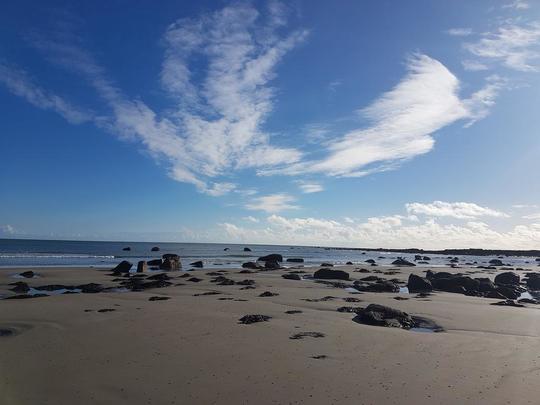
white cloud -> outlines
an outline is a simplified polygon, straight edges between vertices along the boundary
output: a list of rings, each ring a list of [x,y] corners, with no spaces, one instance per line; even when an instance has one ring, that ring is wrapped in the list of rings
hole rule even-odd
[[[302,192],[303,193],[307,194],[312,193],[322,192],[325,188],[323,186],[317,183],[301,182],[297,182],[299,183],[299,187]]]
[[[0,225],[0,235],[9,236],[11,236],[15,234],[16,233],[15,229],[12,225],[8,224],[4,224],[6,225]]]
[[[296,200],[294,197],[286,193],[276,193],[278,194],[273,194],[259,197],[255,198],[245,205],[246,208],[250,210],[259,210],[271,213],[280,212],[286,210],[295,209],[300,208],[293,204]]]
[[[34,83],[27,73],[20,69],[0,63],[0,83],[4,85],[10,92],[24,99],[34,106],[44,110],[52,110],[59,114],[71,123],[78,124],[89,121],[93,118],[90,112],[88,112],[74,106],[61,97],[45,90]]]
[[[527,219],[536,220],[540,220],[540,213],[533,213],[535,214],[531,214],[523,216],[522,218]]]
[[[243,220],[254,223],[259,223],[260,221],[260,220],[252,216],[247,216],[242,218],[245,219]]]
[[[475,60],[465,60],[461,62],[464,69],[468,71],[484,71],[489,69],[489,67],[485,64]]]
[[[473,30],[470,28],[453,28],[448,30],[447,29],[446,33],[453,36],[469,36],[469,35],[473,34]]]
[[[460,219],[470,219],[484,216],[495,217],[508,217],[508,214],[485,207],[480,206],[474,203],[460,202],[452,202],[435,201],[431,203],[410,203],[406,204],[406,209],[409,214],[416,214],[425,215],[433,217],[450,217]]]
[[[540,207],[536,204],[515,204],[511,206],[513,207],[511,208],[519,209],[536,208]]]
[[[492,80],[469,99],[460,99],[458,95],[459,87],[459,80],[440,62],[425,55],[415,55],[408,60],[408,74],[390,91],[381,96],[360,112],[373,123],[368,128],[351,131],[328,145],[329,155],[321,160],[299,162],[282,168],[259,171],[267,175],[276,173],[294,175],[306,173],[323,173],[330,176],[357,177],[380,171],[390,170],[406,160],[428,152],[433,148],[435,141],[431,135],[438,130],[459,120],[466,119],[472,122],[485,116],[489,108],[493,103],[498,87]]]
[[[214,181],[230,175],[236,170],[255,167],[270,167],[299,160],[303,154],[295,148],[271,146],[269,134],[263,131],[262,126],[272,110],[274,102],[274,91],[271,84],[277,66],[286,54],[306,38],[308,31],[302,30],[284,33],[283,26],[287,19],[286,6],[276,1],[268,3],[266,12],[259,12],[249,3],[235,3],[213,13],[204,14],[199,18],[178,20],[169,26],[164,35],[165,53],[160,77],[163,88],[170,96],[173,106],[157,113],[140,99],[131,99],[119,89],[89,53],[80,47],[78,38],[70,33],[63,33],[51,39],[46,35],[35,36],[32,41],[34,46],[45,54],[48,60],[83,77],[94,89],[109,111],[95,119],[96,125],[124,138],[140,142],[154,158],[167,163],[170,177],[178,181],[194,184],[199,191],[215,196],[222,195],[235,189],[236,185],[226,181]],[[8,84],[14,93],[43,108],[53,109],[71,121],[82,121],[62,99],[36,90],[31,91],[13,84],[15,80],[9,79]],[[196,73],[191,72],[192,65],[198,66]]]
[[[364,222],[349,224],[327,219],[313,218],[287,218],[274,214],[267,218],[266,223],[257,228],[246,228],[229,223],[221,224],[224,240],[241,242],[330,246],[403,248],[412,247],[431,249],[482,247],[487,248],[512,249],[536,249],[540,242],[540,224],[518,225],[505,232],[498,232],[485,223],[471,220],[463,225],[448,224],[442,225],[433,218],[426,218],[422,221],[414,221],[405,216],[373,217]]]
[[[511,8],[521,10],[528,9],[531,7],[530,6],[526,1],[520,0],[515,0],[511,2],[504,5],[503,4],[503,8]]]
[[[481,39],[476,42],[472,42],[464,44],[465,48],[470,52],[476,56],[484,59],[502,62],[506,67],[520,71],[536,71],[539,69],[534,64],[540,57],[538,46],[540,42],[540,23],[534,23],[522,26],[509,24],[500,27],[494,32],[490,32],[483,34]]]

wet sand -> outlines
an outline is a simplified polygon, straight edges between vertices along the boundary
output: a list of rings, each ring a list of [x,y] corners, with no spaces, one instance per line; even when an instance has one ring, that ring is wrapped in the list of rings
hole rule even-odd
[[[45,404],[345,404],[536,404],[540,395],[540,305],[528,305],[524,308],[500,307],[489,304],[498,300],[437,292],[426,298],[414,298],[416,294],[378,293],[355,294],[308,280],[300,281],[282,279],[283,270],[238,274],[239,270],[229,270],[225,276],[236,281],[247,279],[255,280],[256,289],[241,290],[241,285],[219,286],[211,283],[209,273],[224,268],[193,270],[193,275],[204,280],[196,284],[180,277],[172,282],[185,284],[139,292],[60,295],[40,298],[0,301],[0,329],[11,329],[15,335],[0,337],[0,403],[7,405]],[[340,306],[366,306],[371,303],[378,303],[434,320],[447,330],[441,333],[426,333],[357,324],[352,321],[354,314],[336,312]],[[35,279],[14,279],[9,276],[25,269],[0,269],[0,295],[10,295],[8,283],[22,280],[30,285],[100,283],[106,286],[118,285],[101,269],[48,269],[32,269],[42,276]],[[237,321],[246,314],[270,315],[269,321],[245,325]],[[376,276],[406,280],[410,272],[422,274],[423,268],[400,268],[400,274]],[[301,332],[319,332],[325,336],[289,339]],[[355,280],[369,275],[353,272],[354,266],[342,266]],[[326,296],[337,297],[326,301],[305,301]],[[443,269],[438,271],[463,272],[476,269]],[[168,300],[148,301],[153,296],[167,296]],[[258,297],[266,291],[280,294],[275,296]],[[346,302],[342,299],[352,297],[363,302]],[[217,295],[194,295],[217,290]],[[478,270],[476,277],[486,276],[486,271]],[[295,314],[284,313],[292,310],[303,311]],[[168,273],[175,278],[184,273]],[[409,300],[395,300],[396,295]],[[312,273],[316,268],[303,270]]]

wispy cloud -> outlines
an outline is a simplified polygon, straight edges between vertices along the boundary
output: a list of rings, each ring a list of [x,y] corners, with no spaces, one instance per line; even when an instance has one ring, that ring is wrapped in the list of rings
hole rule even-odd
[[[331,176],[354,177],[362,176],[378,171],[393,169],[403,161],[428,152],[433,148],[435,141],[431,135],[438,130],[459,120],[467,119],[470,123],[485,116],[496,95],[497,86],[491,82],[467,99],[459,99],[459,81],[442,63],[425,55],[415,55],[408,60],[408,73],[396,87],[382,95],[369,106],[359,112],[373,123],[369,127],[352,131],[330,143],[328,149],[329,155],[321,160],[303,161],[280,169],[262,170],[261,174],[273,174],[277,173],[295,175],[306,173],[324,173]]]
[[[300,181],[298,182],[301,192],[307,194],[321,192],[325,189],[324,188],[320,183],[306,182]]]
[[[465,49],[474,55],[484,60],[500,62],[508,68],[520,71],[538,71],[536,63],[540,56],[538,46],[540,43],[540,23],[532,23],[523,25],[509,24],[499,27],[496,31],[483,34],[481,39],[475,42],[469,42],[464,44]]]
[[[252,216],[247,216],[242,218],[245,219],[243,220],[254,223],[258,223],[260,222],[259,219],[256,218]]]
[[[78,124],[92,120],[92,115],[90,112],[74,106],[63,98],[42,88],[33,81],[25,71],[15,67],[0,63],[0,83],[4,85],[11,93],[24,99],[31,104],[41,109],[54,111],[59,114],[71,123]]]
[[[519,209],[537,208],[538,208],[538,205],[536,204],[516,204],[512,205],[512,208]]]
[[[474,203],[464,202],[451,202],[435,201],[431,203],[410,203],[406,204],[406,209],[409,214],[419,214],[434,217],[450,217],[460,219],[472,219],[483,216],[504,218],[509,216],[503,212],[480,206]]]
[[[523,216],[522,218],[526,219],[535,220],[540,220],[540,213],[533,213],[535,214],[531,214]]]
[[[470,28],[453,28],[448,30],[447,29],[446,33],[453,36],[469,36],[469,35],[473,34],[473,30]]]
[[[0,225],[0,235],[9,236],[11,236],[15,234],[16,233],[15,229],[12,225],[8,224],[3,224],[5,225]]]
[[[505,8],[511,8],[521,10],[529,9],[530,7],[529,3],[525,1],[521,0],[515,0],[511,2],[503,5],[502,7]]]
[[[461,62],[464,69],[470,71],[484,71],[489,69],[489,67],[485,64],[475,60],[464,60]]]
[[[306,38],[307,31],[299,30],[283,34],[283,26],[287,20],[286,6],[278,2],[269,2],[266,10],[258,11],[249,3],[234,3],[216,12],[205,14],[198,18],[178,20],[166,29],[163,40],[165,52],[160,79],[164,89],[170,96],[173,106],[162,111],[156,111],[139,99],[127,96],[114,82],[88,51],[83,48],[78,37],[70,33],[33,36],[31,42],[50,61],[84,78],[108,107],[108,111],[94,121],[98,126],[127,139],[141,142],[155,159],[167,162],[169,175],[176,180],[193,184],[202,192],[215,196],[222,195],[235,189],[236,185],[223,179],[236,170],[253,167],[268,167],[298,160],[303,155],[297,149],[270,145],[270,135],[261,128],[274,106],[274,92],[271,86],[276,67],[286,54]],[[78,112],[62,99],[31,85],[1,66],[2,80],[14,94],[23,97],[36,106],[58,112],[71,122],[80,123],[90,118]],[[194,64],[200,67],[195,75],[191,69]],[[200,70],[201,61],[205,62],[206,70]]]
[[[275,194],[268,195],[255,198],[245,205],[245,209],[246,208],[250,210],[257,210],[264,211],[270,213],[275,213],[280,212],[285,210],[298,209],[299,207],[293,203],[297,200],[294,197],[286,193],[277,193]]]

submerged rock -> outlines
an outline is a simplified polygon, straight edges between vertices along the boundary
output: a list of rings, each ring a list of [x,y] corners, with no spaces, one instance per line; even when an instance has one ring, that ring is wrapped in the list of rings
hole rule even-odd
[[[302,258],[287,258],[286,261],[288,262],[299,263],[303,263],[304,261],[304,259]]]
[[[283,256],[280,254],[268,254],[270,255],[263,256],[258,258],[257,261],[268,262],[283,262]]]
[[[394,261],[393,260],[392,265],[401,266],[417,266],[413,263],[408,261],[407,260],[400,257],[399,257]]]
[[[190,266],[198,268],[203,268],[203,261],[199,261],[201,260],[190,263]]]
[[[112,269],[113,273],[125,273],[130,271],[133,265],[129,262],[124,260],[125,261],[120,262],[116,267]]]
[[[155,246],[151,248],[152,253],[153,252],[160,251],[160,248],[156,246]]]
[[[248,247],[244,247],[243,251],[246,252],[251,252],[252,250]],[[227,248],[226,248],[227,250],[229,249]]]

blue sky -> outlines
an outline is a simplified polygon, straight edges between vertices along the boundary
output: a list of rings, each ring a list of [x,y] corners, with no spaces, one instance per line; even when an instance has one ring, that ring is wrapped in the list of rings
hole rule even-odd
[[[434,2],[430,1],[342,1],[337,5],[322,1],[185,2],[89,3],[19,1],[4,5],[0,18],[0,147],[3,153],[0,162],[0,236],[86,239],[276,243],[385,247],[466,247],[537,248],[540,244],[539,130],[540,6],[531,0]]]

